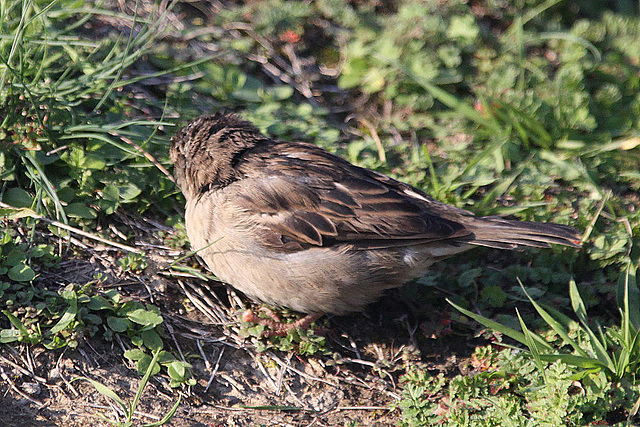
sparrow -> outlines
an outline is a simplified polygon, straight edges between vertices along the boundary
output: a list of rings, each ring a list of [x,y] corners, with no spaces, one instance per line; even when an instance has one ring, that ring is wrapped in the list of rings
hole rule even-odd
[[[423,191],[377,172],[357,166],[310,143],[275,140],[264,135],[249,122],[234,114],[218,113],[197,118],[185,126],[172,138],[170,152],[175,178],[186,200],[185,223],[191,245],[218,278],[254,299],[272,306],[286,307],[308,315],[296,322],[283,324],[274,319],[262,319],[248,309],[242,320],[262,323],[279,335],[291,328],[305,327],[325,313],[338,315],[359,311],[379,298],[384,291],[423,276],[434,262],[481,246],[503,249],[522,247],[546,248],[553,244],[580,247],[580,238],[575,228],[561,224],[518,221],[495,216],[479,217],[468,211],[437,201]]]

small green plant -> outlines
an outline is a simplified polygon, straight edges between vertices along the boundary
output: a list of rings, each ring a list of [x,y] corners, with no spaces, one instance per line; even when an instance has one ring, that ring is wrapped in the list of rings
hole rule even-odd
[[[585,376],[593,372],[603,371],[609,380],[615,383],[624,379],[634,382],[640,366],[640,294],[636,282],[636,268],[630,265],[620,275],[618,284],[619,308],[621,316],[621,323],[619,327],[592,327],[589,323],[585,305],[574,281],[570,281],[570,290],[571,304],[580,325],[551,307],[544,307],[538,303],[522,288],[537,312],[546,323],[558,336],[559,342],[554,345],[528,328],[518,312],[522,332],[516,330],[465,309],[451,302],[456,309],[487,327],[503,334],[526,346],[539,369],[544,375],[544,368],[548,362],[558,360],[577,369],[581,376]]]
[[[629,264],[620,275],[618,282],[618,303],[621,316],[620,326],[605,327],[593,326],[587,315],[586,308],[575,283],[570,281],[570,298],[577,322],[554,309],[540,304],[521,286],[536,311],[553,333],[543,336],[532,331],[517,311],[521,331],[512,328],[465,309],[449,301],[458,310],[486,327],[506,336],[525,346],[529,351],[505,349],[497,355],[492,351],[474,354],[471,363],[476,371],[471,378],[435,379],[423,372],[405,378],[410,386],[406,386],[400,406],[404,411],[406,425],[417,425],[424,420],[445,419],[449,425],[461,425],[462,421],[478,415],[478,425],[495,425],[520,419],[515,425],[535,419],[557,425],[563,425],[607,419],[621,409],[628,423],[636,417],[640,403],[640,384],[637,380],[640,363],[639,321],[640,317],[640,294],[636,281],[636,269]],[[526,411],[518,390],[526,397]],[[478,381],[486,387],[473,391]],[[502,395],[499,390],[512,390],[510,394]],[[430,393],[439,398],[428,399]],[[442,391],[448,383],[448,391]]]
[[[113,289],[98,294],[91,283],[81,287],[69,285],[58,293],[33,287],[27,288],[19,283],[1,283],[0,288],[0,299],[8,308],[1,311],[14,327],[0,329],[0,343],[23,342],[33,344],[42,343],[48,350],[68,346],[74,348],[78,346],[79,336],[96,336],[99,332],[107,340],[112,340],[115,333],[128,337],[136,349],[125,352],[125,356],[134,362],[141,373],[145,371],[150,359],[145,351],[155,351],[163,348],[161,333],[163,319],[158,308],[150,304],[146,305],[135,301],[124,301],[122,295]],[[194,384],[190,364],[178,360],[168,352],[162,351],[159,364],[154,369],[164,366],[171,379],[171,387]]]
[[[131,427],[136,426],[149,427],[165,425],[171,420],[178,408],[181,402],[180,394],[175,404],[160,421],[151,423],[139,424],[133,421],[134,415],[143,393],[151,377],[158,372],[157,365],[162,356],[162,351],[158,349],[153,352],[153,355],[148,362],[134,399],[129,404],[122,399],[110,388],[101,383],[86,377],[80,377],[73,380],[75,381],[82,380],[88,382],[101,394],[115,402],[124,415],[125,421],[114,421],[101,414],[96,417],[112,425],[119,427]],[[115,418],[119,418],[118,413]]]
[[[196,382],[191,373],[192,366],[188,363],[177,359],[170,353],[159,348],[153,350],[152,355],[159,350],[161,351],[158,357],[154,362],[152,357],[141,348],[127,350],[123,355],[135,364],[139,373],[142,374],[148,370],[151,364],[152,375],[159,373],[162,367],[166,368],[167,373],[170,378],[170,387],[178,387],[184,385],[194,386]]]
[[[132,271],[132,272],[144,270],[147,266],[146,257],[142,254],[133,253],[129,253],[118,260],[118,264],[119,264],[123,271]]]
[[[627,385],[615,392],[603,371],[578,380],[570,367],[559,360],[547,365],[543,374],[529,355],[513,349],[497,350],[495,346],[477,347],[464,373],[449,377],[441,373],[434,376],[423,370],[413,369],[401,378],[403,390],[398,406],[402,412],[401,426],[414,427],[429,425],[472,426],[580,425],[598,424],[604,420],[620,420],[618,412],[632,407],[640,392],[640,387]]]
[[[32,262],[36,263],[44,268],[55,268],[59,259],[55,252],[53,245],[42,243],[30,245],[17,235],[16,230],[5,225],[0,227],[0,276],[6,276],[10,281],[22,283],[31,283],[37,275],[36,271],[30,266]],[[15,215],[15,209],[0,209],[0,215]]]

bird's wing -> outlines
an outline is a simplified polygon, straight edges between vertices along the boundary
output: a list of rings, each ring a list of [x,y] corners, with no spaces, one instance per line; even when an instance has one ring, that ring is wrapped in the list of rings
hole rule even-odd
[[[263,244],[273,249],[287,251],[297,250],[311,246],[329,246],[339,243],[349,243],[358,248],[402,246],[431,241],[463,237],[471,234],[461,223],[440,216],[443,205],[418,190],[383,175],[354,166],[326,152],[306,144],[282,143],[277,156],[270,155],[270,151],[246,153],[239,169],[245,171],[245,177],[229,186],[227,190],[234,192],[234,200],[244,215],[251,216],[249,222],[258,230]],[[470,215],[465,211],[444,207],[458,214]]]

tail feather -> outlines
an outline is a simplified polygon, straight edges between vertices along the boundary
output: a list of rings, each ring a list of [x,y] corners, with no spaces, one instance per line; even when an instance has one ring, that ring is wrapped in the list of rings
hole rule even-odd
[[[557,244],[574,247],[580,247],[580,236],[576,229],[567,225],[510,220],[498,217],[479,217],[464,226],[473,233],[471,244],[503,249],[511,249],[522,246],[546,248],[553,244]]]

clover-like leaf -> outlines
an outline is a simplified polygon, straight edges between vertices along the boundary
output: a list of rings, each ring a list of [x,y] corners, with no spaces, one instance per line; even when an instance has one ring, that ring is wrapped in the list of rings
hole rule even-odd
[[[133,322],[143,326],[151,327],[155,327],[163,322],[163,318],[158,314],[152,311],[144,309],[137,309],[127,313],[127,318]]]
[[[30,267],[23,263],[21,263],[16,265],[9,269],[7,273],[10,279],[15,281],[22,282],[26,282],[30,281],[34,279],[36,275],[35,271]]]

